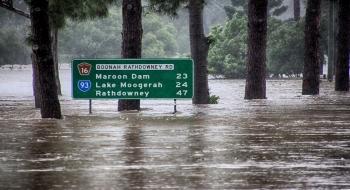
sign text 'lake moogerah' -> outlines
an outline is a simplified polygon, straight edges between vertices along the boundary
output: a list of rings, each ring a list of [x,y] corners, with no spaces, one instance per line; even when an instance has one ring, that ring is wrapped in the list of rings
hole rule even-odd
[[[193,61],[190,59],[75,59],[72,63],[72,83],[73,98],[78,99],[181,99],[192,98],[193,94]]]

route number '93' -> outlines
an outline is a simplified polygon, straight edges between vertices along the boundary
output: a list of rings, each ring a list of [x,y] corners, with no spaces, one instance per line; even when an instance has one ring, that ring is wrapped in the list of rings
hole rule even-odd
[[[88,92],[91,88],[91,81],[89,80],[79,80],[78,83],[78,89],[82,92]]]

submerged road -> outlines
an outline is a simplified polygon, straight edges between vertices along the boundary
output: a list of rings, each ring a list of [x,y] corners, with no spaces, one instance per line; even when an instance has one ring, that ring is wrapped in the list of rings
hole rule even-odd
[[[282,80],[268,81],[268,100],[243,101],[245,81],[241,80],[210,80],[211,93],[221,96],[219,105],[194,106],[188,101],[179,101],[178,114],[172,115],[172,101],[142,101],[143,112],[137,113],[117,113],[116,101],[93,101],[93,115],[88,115],[88,101],[74,101],[70,99],[69,72],[63,72],[64,95],[61,99],[62,109],[65,116],[64,120],[40,120],[40,111],[33,109],[33,99],[30,95],[30,83],[25,80],[29,72],[19,71],[12,73],[1,71],[0,80],[0,121],[0,189],[350,189],[350,94],[333,92],[331,83],[323,81],[320,96],[301,96],[301,80]],[[14,92],[10,86],[19,86],[23,87]]]

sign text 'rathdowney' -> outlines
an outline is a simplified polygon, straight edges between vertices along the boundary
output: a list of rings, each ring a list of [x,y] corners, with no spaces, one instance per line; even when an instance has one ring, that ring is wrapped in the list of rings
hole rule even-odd
[[[99,59],[77,59],[72,61],[72,74],[73,98],[78,99],[160,99],[179,99],[192,98],[193,94],[193,62],[189,59],[113,59],[109,60]]]

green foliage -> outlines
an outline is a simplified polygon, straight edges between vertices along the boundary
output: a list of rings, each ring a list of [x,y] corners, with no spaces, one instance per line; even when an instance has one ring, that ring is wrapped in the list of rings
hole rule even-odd
[[[211,44],[208,56],[209,68],[210,73],[214,75],[223,75],[228,78],[245,78],[245,59],[246,55],[247,23],[247,18],[241,15],[235,14],[233,18],[227,22],[224,26],[214,27],[210,35],[213,40],[214,38],[214,43]]]
[[[155,14],[148,14],[144,17],[143,22],[144,35],[143,40],[143,57],[150,57],[148,58],[157,57],[173,57],[178,50],[177,42],[175,38],[175,34],[177,34],[177,31],[173,24],[165,21]]]
[[[304,55],[304,22],[288,22],[290,21],[283,22],[275,19],[271,19],[269,26],[269,36],[267,53],[268,59],[268,67],[269,73],[275,76],[282,74],[293,75],[302,73],[303,69]]]
[[[218,104],[219,102],[220,97],[215,95],[210,95],[209,100],[209,104]]]
[[[101,19],[83,21],[76,21],[68,20],[67,25],[64,30],[60,32],[59,45],[60,60],[65,62],[69,62],[73,58],[96,58],[119,57],[121,50],[121,22],[121,11],[115,7],[110,9],[110,13],[108,17]]]
[[[1,8],[0,15],[0,65],[4,65],[9,64],[9,65],[18,64],[30,64],[30,48],[25,44],[26,35],[29,31],[29,20],[16,14]],[[22,1],[21,8],[24,3]]]
[[[208,59],[210,73],[214,75],[222,75],[227,78],[244,78],[246,73],[245,69],[247,42],[247,17],[241,14],[235,14],[231,20],[227,21],[224,26],[215,27],[210,35],[215,41],[210,48]],[[269,74],[277,75],[282,74],[292,75],[293,74],[299,74],[302,72],[304,51],[304,37],[303,28],[304,26],[302,22],[297,23],[288,21],[282,21],[272,18],[268,21],[268,32],[267,65]]]
[[[155,12],[172,16],[176,16],[177,14],[178,9],[184,6],[188,3],[188,0],[148,0],[150,9]]]
[[[101,19],[83,21],[85,22],[68,20],[67,25],[64,30],[60,32],[59,44],[60,62],[69,62],[73,58],[113,58],[120,57],[122,37],[121,35],[122,29],[122,17],[120,8],[116,7],[110,8],[110,12],[108,17]],[[144,15],[143,21],[143,57],[172,57],[176,56],[178,49],[176,38],[177,31],[173,24],[162,19],[157,15],[153,13]]]
[[[108,9],[110,5],[115,1],[113,0],[98,0],[100,1],[92,0],[73,0],[75,1],[67,0],[49,0],[49,9],[50,19],[52,27],[57,28],[63,28],[66,23],[66,19],[69,18],[74,20],[78,20],[82,21],[90,19],[99,18],[104,17],[108,15]]]
[[[231,19],[236,14],[247,15],[248,5],[248,1],[246,0],[231,0],[231,6],[225,6],[225,8],[224,8],[228,18]],[[286,11],[288,7],[283,5],[283,0],[269,0],[268,5],[268,12],[270,16],[278,16],[282,14]]]
[[[0,42],[0,65],[4,65],[11,64],[9,65],[18,64],[26,64],[30,63],[29,48],[29,47],[24,44],[18,37],[18,33],[16,31],[12,30],[8,30],[4,29],[6,30],[0,30],[0,37],[1,35]]]

